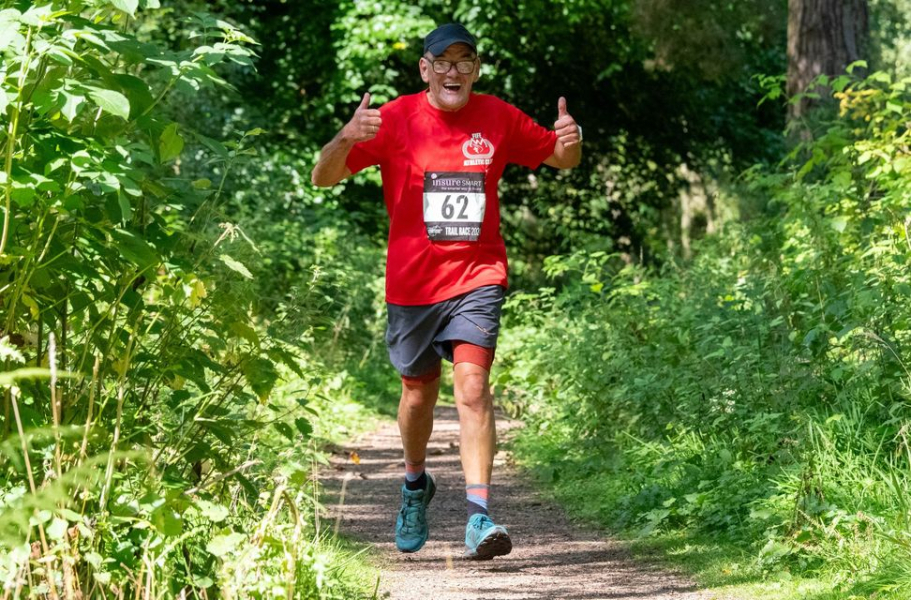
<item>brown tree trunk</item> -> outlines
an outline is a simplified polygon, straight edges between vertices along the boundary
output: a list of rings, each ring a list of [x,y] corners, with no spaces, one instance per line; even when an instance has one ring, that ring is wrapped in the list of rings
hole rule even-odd
[[[788,17],[787,47],[788,55],[787,90],[788,97],[806,91],[811,82],[821,74],[836,76],[844,73],[846,66],[862,58],[862,53],[868,30],[868,0],[788,0]],[[800,102],[789,104],[789,122],[802,117],[813,104],[805,97]]]

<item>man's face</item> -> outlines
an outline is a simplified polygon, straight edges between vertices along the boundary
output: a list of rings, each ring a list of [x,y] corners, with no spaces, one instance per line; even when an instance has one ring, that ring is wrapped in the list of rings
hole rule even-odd
[[[441,55],[430,58],[426,56],[421,59],[419,65],[422,80],[429,85],[429,102],[436,108],[447,111],[457,111],[467,104],[473,83],[477,79],[479,72],[479,64],[474,53],[468,45],[461,43],[457,43],[448,47]],[[444,73],[438,73],[434,71],[433,61],[447,61],[451,63],[448,71]],[[457,70],[456,62],[471,61],[473,65],[471,72],[463,74]]]

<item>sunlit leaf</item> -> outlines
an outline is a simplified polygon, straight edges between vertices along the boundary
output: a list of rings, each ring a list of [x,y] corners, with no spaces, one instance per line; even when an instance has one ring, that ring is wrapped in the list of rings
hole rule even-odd
[[[249,279],[253,279],[253,276],[247,268],[243,264],[226,254],[223,254],[218,257],[224,264],[234,271]]]
[[[131,16],[135,16],[135,13],[138,7],[139,0],[109,0],[112,5],[118,9],[125,12]]]
[[[237,546],[245,539],[245,534],[233,532],[233,533],[217,535],[210,540],[206,546],[206,550],[214,556],[221,558],[234,551]]]
[[[125,119],[129,119],[130,107],[128,99],[122,94],[116,91],[92,87],[88,87],[88,96],[103,110],[111,114]]]

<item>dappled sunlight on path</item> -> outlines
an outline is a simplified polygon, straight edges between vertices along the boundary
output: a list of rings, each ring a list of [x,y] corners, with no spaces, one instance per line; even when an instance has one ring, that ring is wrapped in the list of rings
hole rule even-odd
[[[397,426],[391,423],[334,454],[331,469],[323,472],[327,491],[324,501],[338,519],[342,533],[375,545],[383,555],[381,590],[391,600],[510,600],[517,599],[564,600],[618,600],[651,599],[708,600],[710,596],[696,591],[685,578],[632,560],[622,544],[572,526],[559,507],[543,500],[509,463],[503,451],[496,456],[491,504],[493,518],[508,528],[515,547],[510,555],[481,563],[462,560],[465,519],[464,485],[458,455],[458,421],[454,407],[438,407],[427,463],[437,482],[438,490],[428,510],[430,540],[417,554],[401,554],[394,549],[394,524],[404,469]],[[501,434],[516,424],[498,418],[498,429]],[[345,495],[341,509],[338,495],[344,481]],[[350,452],[358,453],[359,465],[352,460]]]

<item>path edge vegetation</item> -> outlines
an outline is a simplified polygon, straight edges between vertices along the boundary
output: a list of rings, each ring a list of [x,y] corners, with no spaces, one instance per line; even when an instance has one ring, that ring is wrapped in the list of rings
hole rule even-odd
[[[550,257],[545,264],[555,286],[513,295],[507,303],[507,338],[497,382],[507,406],[528,424],[513,446],[519,461],[575,515],[620,533],[647,555],[659,551],[713,589],[739,597],[838,599],[907,597],[911,590],[908,495],[911,484],[911,381],[905,344],[911,325],[906,298],[909,290],[911,167],[906,119],[911,109],[910,81],[879,70],[864,78],[852,73],[860,63],[838,78],[819,77],[829,108],[818,111],[814,132],[777,166],[751,168],[740,177],[736,191],[751,214],[698,243],[690,264],[668,263],[659,268],[631,263],[604,251]]]
[[[326,463],[326,443],[369,424],[369,412],[355,401],[359,385],[332,364],[347,330],[325,324],[356,302],[372,305],[375,288],[335,301],[345,271],[319,264],[349,243],[374,261],[372,247],[324,222],[306,223],[307,205],[283,214],[286,220],[301,220],[300,235],[322,232],[324,240],[297,257],[296,269],[280,281],[271,262],[283,257],[246,234],[251,219],[237,203],[237,179],[263,151],[255,146],[264,129],[199,120],[212,105],[240,93],[225,77],[252,68],[259,43],[232,23],[204,12],[161,7],[158,0],[6,2],[0,12],[2,151],[3,228],[0,243],[0,378],[4,422],[0,447],[0,574],[4,598],[176,598],[370,598],[377,575],[359,558],[363,550],[336,540],[322,518],[318,471]]]
[[[548,172],[503,179],[503,218],[514,284],[497,375],[502,400],[529,424],[516,452],[545,486],[587,489],[584,506],[560,495],[569,508],[696,566],[705,546],[721,548],[706,585],[780,586],[783,598],[810,576],[811,599],[908,596],[908,321],[908,92],[901,79],[873,68],[823,78],[801,100],[824,100],[784,161],[785,67],[783,14],[802,3],[709,2],[530,2],[510,20],[489,19],[497,3],[388,0],[314,3],[320,10],[294,12],[291,3],[131,0],[0,2],[0,137],[3,228],[0,249],[0,384],[4,426],[0,446],[0,571],[10,596],[192,597],[323,598],[371,597],[375,578],[354,568],[362,559],[324,537],[316,481],[326,442],[365,428],[369,414],[392,412],[398,383],[382,351],[382,213],[376,171],[324,192],[306,184],[315,153],[366,90],[382,101],[412,90],[420,36],[440,17],[462,20],[486,42],[483,88],[528,110],[543,124],[553,117],[548,83],[565,76],[586,130],[586,163],[569,174]],[[887,16],[874,35],[896,63],[901,56],[902,0],[870,2]]]

